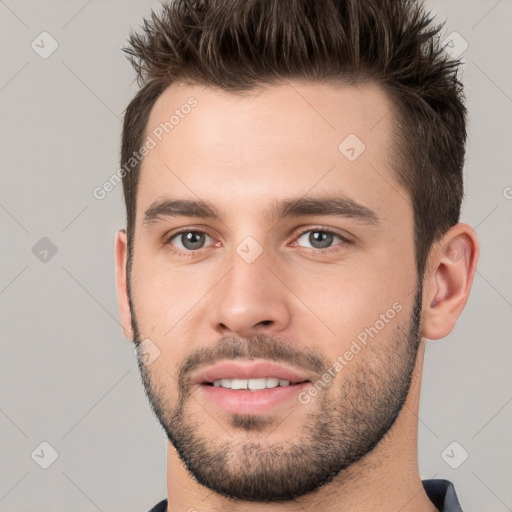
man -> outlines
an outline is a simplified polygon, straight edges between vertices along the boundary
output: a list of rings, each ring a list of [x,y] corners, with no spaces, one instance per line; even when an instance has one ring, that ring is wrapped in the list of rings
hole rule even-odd
[[[122,146],[123,181],[128,225],[116,238],[117,287],[124,333],[138,346],[139,366],[148,399],[168,438],[168,495],[152,511],[416,511],[461,511],[453,485],[448,480],[420,480],[417,457],[417,432],[422,366],[426,340],[448,336],[467,302],[478,258],[478,243],[473,229],[459,222],[466,129],[462,88],[457,76],[458,62],[448,59],[439,45],[439,30],[418,2],[403,0],[193,0],[170,2],[131,37],[128,51],[143,86],[126,110]]]

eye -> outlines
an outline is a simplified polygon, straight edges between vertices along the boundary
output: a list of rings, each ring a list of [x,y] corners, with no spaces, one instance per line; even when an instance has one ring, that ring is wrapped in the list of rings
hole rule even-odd
[[[303,232],[297,239],[298,245],[315,249],[326,249],[332,246],[333,242],[336,238],[343,242],[347,242],[347,240],[340,235],[328,230],[322,229],[314,229]],[[301,241],[311,245],[301,245],[300,242]]]
[[[205,244],[206,239],[214,240],[208,235],[204,232],[195,230],[184,230],[173,235],[168,239],[168,243],[180,250],[189,251],[194,251],[203,248]]]

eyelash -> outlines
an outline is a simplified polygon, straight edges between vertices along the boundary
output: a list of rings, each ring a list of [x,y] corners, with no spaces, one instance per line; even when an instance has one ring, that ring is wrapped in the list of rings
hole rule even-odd
[[[298,246],[310,253],[315,255],[324,254],[339,250],[338,245],[347,245],[352,243],[349,239],[330,229],[324,228],[320,227],[314,227],[300,232],[295,236],[295,240],[307,233],[316,231],[333,235],[340,238],[342,242],[339,243],[327,248],[322,249],[318,249]],[[195,257],[195,255],[201,251],[205,247],[195,250],[188,250],[184,251],[173,247],[171,240],[183,233],[193,232],[196,233],[204,234],[213,238],[206,232],[202,230],[190,228],[183,228],[173,233],[165,238],[164,245],[169,247],[172,253],[180,257],[187,258]]]

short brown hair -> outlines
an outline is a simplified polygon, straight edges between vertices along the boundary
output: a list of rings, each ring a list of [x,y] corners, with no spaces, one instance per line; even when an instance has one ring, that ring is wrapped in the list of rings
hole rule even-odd
[[[441,25],[433,25],[433,18],[418,1],[409,0],[171,0],[159,14],[152,12],[139,33],[132,33],[125,51],[137,72],[140,89],[126,110],[122,138],[121,163],[126,162],[142,145],[151,108],[162,92],[175,81],[212,86],[233,93],[244,93],[262,86],[282,83],[290,79],[302,79],[334,84],[376,83],[387,92],[395,107],[393,113],[396,128],[395,167],[397,178],[410,193],[414,212],[415,251],[418,274],[422,276],[431,245],[459,220],[463,189],[463,170],[466,136],[466,115],[462,85],[456,76],[460,62],[445,54],[440,38]],[[122,178],[127,212],[128,262],[130,267],[135,221],[136,192],[140,169],[140,163]]]

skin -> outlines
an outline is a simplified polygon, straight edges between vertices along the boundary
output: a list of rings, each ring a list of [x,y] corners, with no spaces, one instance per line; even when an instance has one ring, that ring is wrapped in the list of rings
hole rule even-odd
[[[322,84],[295,81],[239,96],[205,87],[175,83],[162,94],[151,111],[147,133],[167,119],[193,95],[198,105],[144,158],[138,187],[130,304],[127,289],[125,231],[118,231],[115,248],[118,298],[124,334],[136,343],[148,338],[161,352],[149,366],[139,364],[149,399],[166,433],[204,442],[203,466],[191,460],[198,443],[183,447],[191,459],[183,461],[171,439],[168,445],[168,511],[304,511],[436,511],[422,488],[417,459],[418,410],[425,342],[448,336],[467,302],[478,258],[478,241],[472,228],[460,222],[431,248],[422,288],[418,290],[413,241],[413,212],[408,192],[397,181],[392,164],[393,115],[390,100],[377,85],[335,87]],[[211,405],[189,380],[198,371],[184,372],[185,365],[202,353],[204,362],[221,353],[222,346],[237,347],[243,355],[272,361],[279,348],[288,348],[289,364],[315,381],[347,351],[355,338],[397,302],[402,309],[307,405],[292,399],[257,417],[244,410],[235,417]],[[271,467],[277,478],[305,475],[322,453],[326,461],[345,441],[363,452],[328,481],[315,481],[312,491],[269,503],[229,498],[220,492],[222,479],[250,477],[252,471]],[[314,215],[277,219],[270,217],[269,208],[274,201],[329,194],[346,196],[372,210],[378,218],[378,224],[344,216]],[[144,214],[151,205],[166,197],[206,201],[220,210],[221,220],[198,217],[166,217],[145,225]],[[180,236],[169,239],[180,227],[207,233],[203,248],[187,251]],[[356,134],[367,148],[353,163],[337,150],[348,134]],[[250,235],[263,251],[251,264],[235,250]],[[309,233],[329,229],[349,241],[334,236],[329,249],[313,247]],[[302,446],[314,458],[294,458],[295,468],[285,454]],[[364,432],[361,427],[387,423],[393,426],[386,432]],[[214,456],[224,457],[229,464],[213,469]],[[414,330],[413,313],[421,302],[421,319]],[[385,405],[403,392],[405,403],[392,406]],[[313,435],[322,424],[332,436]],[[376,446],[365,446],[365,440],[378,435]],[[242,448],[255,445],[258,450],[248,453]]]

